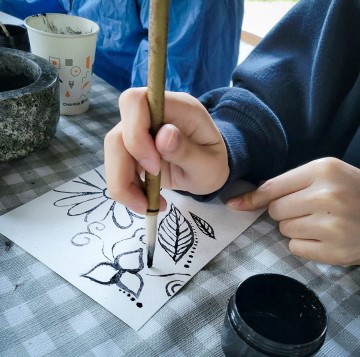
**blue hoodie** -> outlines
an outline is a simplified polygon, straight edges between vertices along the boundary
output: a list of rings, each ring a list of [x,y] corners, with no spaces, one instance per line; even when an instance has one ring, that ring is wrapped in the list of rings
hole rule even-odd
[[[360,124],[360,33],[359,29],[360,17],[360,0],[302,0],[294,6],[253,51],[244,62],[237,67],[233,74],[233,87],[216,89],[204,95],[201,100],[210,113],[224,137],[229,152],[230,180],[242,178],[255,182],[275,176],[285,171],[317,158],[331,156],[343,159],[345,152],[355,166],[360,167],[360,147],[359,134],[355,135]]]
[[[229,85],[232,72],[237,65],[239,49],[241,28],[243,16],[243,0],[172,0],[170,4],[169,18],[167,75],[166,88],[173,91],[184,91],[196,96],[215,88]],[[98,37],[94,68],[95,73],[121,91],[133,86],[147,86],[147,64],[149,0],[117,0],[113,1],[89,0],[0,0],[0,10],[23,19],[30,15],[47,12],[60,12],[84,17],[92,20],[100,26],[100,31]]]

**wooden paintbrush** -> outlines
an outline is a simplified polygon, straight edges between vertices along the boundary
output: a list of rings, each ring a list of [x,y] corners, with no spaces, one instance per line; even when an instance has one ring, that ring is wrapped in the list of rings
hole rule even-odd
[[[150,132],[154,139],[163,122],[164,116],[164,107],[165,85],[168,24],[168,20],[169,0],[150,0],[149,39],[148,66],[148,89],[147,96],[151,120]],[[157,176],[152,175],[147,172],[145,174],[145,187],[148,203],[148,207],[146,215],[146,232],[147,254],[147,267],[152,267],[157,235],[157,217],[159,212],[160,198],[160,189],[161,173]]]

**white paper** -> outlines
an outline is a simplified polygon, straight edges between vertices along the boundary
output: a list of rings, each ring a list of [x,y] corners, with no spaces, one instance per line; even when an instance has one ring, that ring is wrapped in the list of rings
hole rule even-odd
[[[250,212],[237,212],[229,209],[217,198],[210,202],[203,203],[169,190],[161,190],[168,203],[167,211],[158,215],[158,238],[155,249],[153,268],[147,269],[145,237],[145,219],[112,200],[108,196],[102,167],[87,173],[36,199],[0,217],[0,232],[85,293],[133,328],[137,330],[196,274],[205,265],[255,221],[262,211]]]

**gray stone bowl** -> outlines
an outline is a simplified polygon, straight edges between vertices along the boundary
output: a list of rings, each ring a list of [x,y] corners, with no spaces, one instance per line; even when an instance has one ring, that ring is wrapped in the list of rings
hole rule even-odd
[[[55,134],[60,115],[59,102],[59,87],[58,74],[54,66],[44,59],[24,51],[0,47],[0,162],[5,162],[23,157],[34,151],[46,147]]]

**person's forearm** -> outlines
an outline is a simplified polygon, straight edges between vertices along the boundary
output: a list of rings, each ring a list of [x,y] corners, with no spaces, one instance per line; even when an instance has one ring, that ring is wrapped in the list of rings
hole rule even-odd
[[[288,154],[284,169],[289,169],[314,159],[326,156],[342,157],[351,139],[360,123],[360,35],[358,29],[360,14],[359,0],[343,0],[304,0],[299,2],[267,36],[234,73],[233,78],[234,86],[248,89],[271,110],[284,129],[288,142]],[[269,145],[268,150],[273,151]]]
[[[230,171],[229,182],[239,178],[246,179],[255,183],[282,171],[287,152],[287,139],[280,123],[272,111],[251,92],[242,88],[222,88],[208,93],[200,98],[203,104],[207,109],[215,122],[221,133],[227,146]]]
[[[234,88],[224,88],[213,91],[203,96],[201,100],[213,117],[227,143],[232,178],[245,178],[254,181],[270,178],[310,160],[326,156],[341,157],[360,123],[360,35],[357,29],[360,16],[360,9],[356,0],[343,1],[339,0],[328,1],[307,0],[299,2],[254,50],[244,62],[234,71],[233,78]]]

